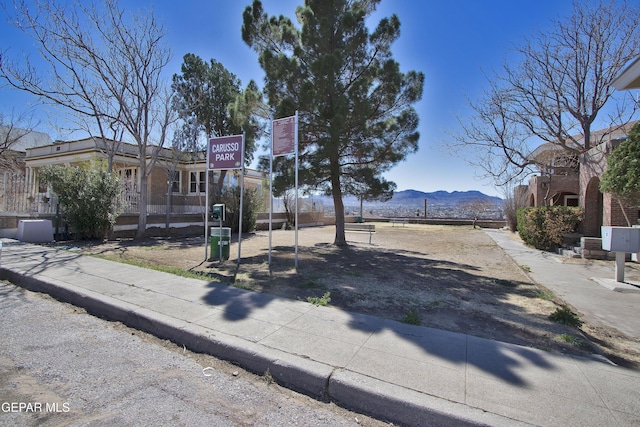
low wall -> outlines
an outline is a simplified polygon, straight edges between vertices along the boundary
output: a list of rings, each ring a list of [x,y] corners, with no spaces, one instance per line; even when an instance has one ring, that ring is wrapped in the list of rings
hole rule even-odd
[[[166,218],[164,214],[152,214],[147,216],[147,236],[189,236],[203,234],[204,222],[201,214],[173,214],[170,218],[170,227],[167,232],[165,224]],[[15,239],[17,235],[19,220],[46,219],[51,220],[53,226],[54,238],[57,240],[64,240],[69,239],[68,232],[64,226],[54,214],[38,214],[37,216],[9,214],[0,214],[0,238],[10,238]],[[113,237],[133,237],[137,231],[138,225],[138,214],[123,214],[118,217],[114,226]]]
[[[18,225],[20,220],[46,219],[51,220],[54,228],[54,234],[56,225],[55,220],[55,215],[42,215],[42,214],[34,216],[24,214],[20,215],[13,213],[0,213],[0,238],[5,238],[16,239],[18,232]]]
[[[170,226],[168,232],[165,226],[166,218],[164,214],[148,214],[146,236],[196,236],[203,233],[204,222],[201,214],[188,214],[171,214],[170,219]],[[19,219],[48,219],[52,221],[56,240],[63,240],[69,236],[54,214],[20,215],[13,213],[0,213],[0,237],[16,239]],[[114,237],[134,237],[138,226],[138,214],[122,214],[118,218],[114,227]],[[303,212],[298,214],[300,227],[335,225],[335,217],[325,215],[321,212]],[[438,219],[402,218],[411,224],[460,225],[472,225],[473,221],[469,219]],[[268,230],[269,212],[261,212],[257,214],[256,226],[257,230]],[[501,228],[506,226],[506,221],[496,221],[478,220],[475,225],[485,228]],[[272,217],[274,230],[280,228],[286,223],[286,213],[274,213]],[[391,218],[365,217],[364,222],[391,222]],[[345,221],[349,223],[354,223],[358,221],[358,216],[346,216]]]
[[[327,219],[331,222],[331,218],[325,217],[324,212],[300,212],[298,216],[299,227],[319,226],[326,225],[332,225],[327,223]],[[256,225],[256,230],[269,230],[269,212],[261,212],[257,214]],[[272,214],[272,228],[275,229],[282,228],[287,222],[287,214],[278,212]],[[335,219],[333,219],[333,224],[335,224]]]
[[[406,220],[408,224],[418,224],[441,225],[445,225],[462,226],[466,225],[470,226],[474,223],[472,219],[468,219],[426,218],[428,219],[420,218],[397,218],[395,219]],[[483,228],[499,229],[505,227],[506,227],[506,221],[502,220],[476,220],[476,226]],[[376,217],[374,218],[364,217],[364,222],[391,222],[393,218],[380,218]],[[357,216],[344,218],[348,222],[357,222]]]
[[[580,240],[581,254],[583,259],[596,259],[600,260],[615,259],[615,253],[607,251],[602,249],[602,239],[597,237],[581,237]]]

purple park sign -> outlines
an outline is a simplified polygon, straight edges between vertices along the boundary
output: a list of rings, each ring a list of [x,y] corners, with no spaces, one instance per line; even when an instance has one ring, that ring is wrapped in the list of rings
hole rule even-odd
[[[295,135],[296,129],[295,116],[274,120],[272,124],[273,140],[272,153],[274,157],[291,154],[295,153]]]
[[[243,163],[243,135],[233,135],[235,136],[230,136],[215,138],[210,138],[208,146],[208,169],[225,170],[241,168]]]

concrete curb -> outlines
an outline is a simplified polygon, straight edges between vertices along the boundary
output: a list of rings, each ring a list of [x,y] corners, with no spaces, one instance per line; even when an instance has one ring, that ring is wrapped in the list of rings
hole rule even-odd
[[[615,292],[626,293],[640,293],[640,285],[635,282],[619,282],[614,279],[609,279],[594,277],[589,279],[600,285],[606,288]]]
[[[22,275],[0,267],[0,277],[31,291],[46,293],[58,300],[84,308],[89,313],[95,316],[122,323],[128,326],[151,334],[159,338],[169,340],[179,345],[183,345],[192,351],[204,353],[229,361],[259,375],[264,375],[267,371],[278,384],[320,400],[327,400],[327,383],[333,371],[333,367],[317,362],[299,357],[233,336],[218,332],[212,337],[206,328],[161,314],[144,308],[84,289],[80,290],[72,290],[73,286],[65,283],[64,286],[55,283],[55,279],[43,280]]]
[[[207,328],[171,317],[151,310],[85,289],[77,289],[71,284],[60,282],[50,277],[43,279],[27,276],[0,266],[0,278],[29,290],[48,294],[56,299],[85,309],[88,313],[112,321],[117,321],[131,327],[184,346],[192,351],[208,354],[228,361],[259,375],[269,374],[280,385],[322,401],[332,401],[344,407],[391,422],[406,425],[475,426],[510,426],[527,425],[517,421],[403,387],[291,354],[234,336],[218,332],[213,333]]]
[[[447,427],[470,426],[529,426],[527,424],[458,403],[445,400],[350,371],[339,369],[334,372],[329,383],[329,394],[334,402],[344,407],[371,415],[375,417],[404,425],[430,425]],[[455,418],[450,414],[456,414]]]

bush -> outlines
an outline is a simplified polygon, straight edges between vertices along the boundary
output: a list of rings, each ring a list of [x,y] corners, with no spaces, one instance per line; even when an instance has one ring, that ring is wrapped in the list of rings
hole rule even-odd
[[[237,186],[223,189],[220,203],[224,203],[226,207],[226,225],[233,230],[237,230],[239,225],[240,205],[240,188]],[[243,216],[242,229],[243,233],[254,231],[256,226],[257,212],[260,205],[260,199],[256,189],[245,189],[243,199]]]
[[[57,198],[62,208],[62,215],[74,234],[76,239],[102,239],[108,237],[119,213],[116,210],[115,201],[121,190],[121,183],[120,178],[113,174],[93,168],[89,165],[68,167],[58,166],[48,166],[41,169],[39,173],[41,182],[48,185]]]
[[[541,250],[554,250],[562,245],[564,235],[574,231],[582,219],[583,212],[581,208],[576,207],[556,206],[549,207],[536,207],[522,208],[517,211],[517,221],[519,234],[525,243]]]

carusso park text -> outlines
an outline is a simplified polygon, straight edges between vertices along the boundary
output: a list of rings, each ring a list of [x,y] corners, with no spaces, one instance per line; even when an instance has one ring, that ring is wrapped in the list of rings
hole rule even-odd
[[[70,411],[70,406],[68,402],[59,403],[57,402],[50,403],[40,402],[3,402],[0,406],[1,412],[6,413],[22,413],[20,412],[29,413],[66,413]]]

